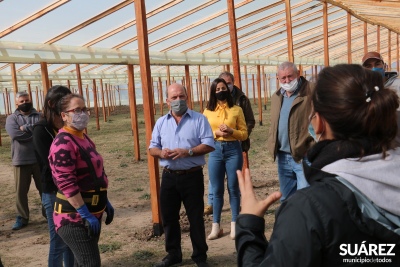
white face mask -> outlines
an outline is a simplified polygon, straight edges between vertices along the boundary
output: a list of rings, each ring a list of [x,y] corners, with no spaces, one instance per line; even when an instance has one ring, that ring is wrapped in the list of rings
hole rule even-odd
[[[298,80],[297,78],[293,80],[289,83],[284,83],[282,84],[281,82],[281,86],[285,91],[289,92],[292,92],[296,90],[298,84]]]

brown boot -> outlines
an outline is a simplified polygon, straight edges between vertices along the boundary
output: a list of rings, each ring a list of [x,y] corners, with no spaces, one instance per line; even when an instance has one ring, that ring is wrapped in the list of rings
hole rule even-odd
[[[206,207],[205,205],[204,211],[204,215],[209,215],[213,214],[213,206],[211,205],[207,205]]]

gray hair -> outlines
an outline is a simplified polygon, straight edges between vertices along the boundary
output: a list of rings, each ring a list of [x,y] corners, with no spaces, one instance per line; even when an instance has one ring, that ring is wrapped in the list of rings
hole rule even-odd
[[[281,63],[278,67],[279,72],[280,71],[284,70],[288,68],[293,68],[293,71],[297,73],[298,72],[297,68],[295,64],[291,62],[285,62]]]
[[[29,97],[29,94],[25,91],[23,92],[17,92],[15,97],[17,101],[20,97],[27,96]]]
[[[222,78],[227,76],[231,78],[232,83],[234,83],[234,78],[233,74],[227,71],[225,71],[221,73],[218,78]]]

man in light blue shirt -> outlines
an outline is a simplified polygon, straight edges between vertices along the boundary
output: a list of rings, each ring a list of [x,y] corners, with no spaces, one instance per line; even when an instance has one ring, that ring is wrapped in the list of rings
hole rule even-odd
[[[160,159],[160,165],[164,167],[162,175],[160,198],[161,217],[165,234],[165,244],[168,255],[159,263],[154,266],[161,267],[170,266],[182,262],[181,239],[181,234],[179,220],[179,213],[183,201],[190,224],[190,233],[193,249],[192,258],[198,266],[207,266],[207,248],[203,215],[204,204],[203,200],[204,190],[204,179],[202,168],[205,163],[205,154],[214,150],[214,140],[213,133],[207,119],[201,114],[187,108],[187,96],[185,88],[180,84],[173,83],[167,89],[167,103],[170,109],[169,113],[158,119],[153,130],[149,150],[149,154]]]

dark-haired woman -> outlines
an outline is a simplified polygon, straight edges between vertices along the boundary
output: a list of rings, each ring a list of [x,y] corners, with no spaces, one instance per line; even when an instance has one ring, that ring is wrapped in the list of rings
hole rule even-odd
[[[101,266],[100,254],[98,244],[101,228],[101,220],[104,212],[107,212],[106,225],[112,222],[114,214],[114,210],[107,198],[108,179],[104,171],[102,158],[91,139],[83,132],[89,121],[89,111],[86,107],[84,99],[80,95],[70,94],[61,99],[59,109],[64,125],[57,135],[51,146],[49,160],[53,178],[58,189],[53,216],[57,232],[72,251],[75,257],[75,266]]]
[[[214,198],[213,205],[213,220],[212,229],[208,239],[212,240],[221,236],[223,231],[220,226],[221,216],[224,199],[224,188],[225,174],[227,177],[227,185],[232,216],[231,223],[231,230],[230,235],[233,240],[235,237],[235,226],[236,218],[239,213],[240,203],[240,194],[238,184],[236,171],[241,169],[243,164],[243,159],[240,141],[246,140],[248,136],[246,123],[242,109],[238,106],[234,105],[233,100],[227,85],[224,79],[218,78],[212,82],[210,89],[210,95],[206,110],[203,113],[207,118],[214,133],[215,150],[209,154],[208,169],[209,178],[212,185]]]
[[[318,141],[307,153],[311,166],[303,165],[310,187],[298,191],[289,199],[282,203],[276,214],[276,219],[271,239],[267,242],[264,235],[265,223],[263,217],[268,207],[280,197],[280,193],[276,192],[263,201],[256,201],[248,170],[243,177],[240,171],[238,175],[242,198],[242,209],[237,221],[237,231],[236,246],[238,253],[238,266],[400,266],[400,149],[391,147],[397,131],[396,110],[399,106],[399,98],[394,91],[384,88],[382,76],[358,65],[337,65],[325,68],[320,72],[312,97],[313,111],[310,115],[310,120]]]
[[[48,160],[50,146],[54,139],[58,131],[63,125],[60,114],[57,110],[57,106],[61,98],[71,93],[70,89],[64,86],[57,85],[50,88],[45,97],[42,118],[35,124],[33,132],[33,142],[35,150],[35,154],[39,164],[41,173],[42,191],[42,204],[45,209],[50,235],[50,245],[48,259],[48,267],[62,267],[64,262],[64,267],[72,267],[74,264],[74,257],[72,252],[59,235],[56,233],[53,218],[54,205],[56,196],[57,188],[53,181],[51,171]]]

